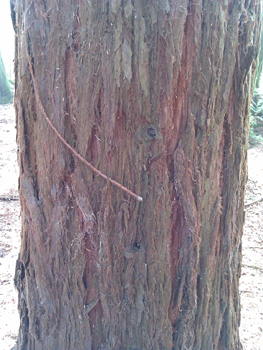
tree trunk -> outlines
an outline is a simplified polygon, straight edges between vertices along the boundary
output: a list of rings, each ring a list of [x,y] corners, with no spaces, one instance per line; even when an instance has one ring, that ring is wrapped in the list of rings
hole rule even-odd
[[[17,34],[16,71],[16,102],[20,172],[19,185],[22,217],[21,250],[17,263],[15,282],[19,292],[20,328],[18,349],[114,349],[118,350],[147,349],[241,349],[238,330],[240,322],[239,280],[241,265],[241,241],[244,218],[244,193],[247,176],[247,155],[250,98],[259,43],[259,0],[177,0],[110,0],[99,1],[21,0],[16,3]],[[74,154],[69,146],[101,172],[125,187],[121,188],[101,177]],[[125,188],[143,198],[142,202],[127,193]]]

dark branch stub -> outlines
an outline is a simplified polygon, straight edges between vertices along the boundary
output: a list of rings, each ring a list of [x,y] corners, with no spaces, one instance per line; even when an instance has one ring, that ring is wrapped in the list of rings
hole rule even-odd
[[[157,138],[156,137],[156,130],[155,132],[154,127],[153,129],[152,127],[148,129],[148,135],[153,139]]]
[[[140,243],[139,242],[135,242],[134,246],[138,249],[140,249]]]

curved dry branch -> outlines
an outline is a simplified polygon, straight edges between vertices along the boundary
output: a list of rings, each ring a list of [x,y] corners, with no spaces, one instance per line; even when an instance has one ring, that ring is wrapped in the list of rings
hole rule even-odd
[[[29,68],[32,79],[36,97],[37,102],[41,111],[50,127],[54,131],[56,135],[67,148],[71,150],[71,151],[77,158],[91,169],[97,174],[121,189],[138,200],[141,201],[144,199],[142,197],[137,195],[124,186],[112,179],[107,176],[97,169],[91,164],[84,159],[73,147],[69,145],[66,141],[60,134],[55,127],[51,121],[48,117],[45,111],[42,103],[40,97],[38,86],[36,83],[36,80],[34,75],[33,70],[31,59],[27,47],[27,57],[29,65]]]

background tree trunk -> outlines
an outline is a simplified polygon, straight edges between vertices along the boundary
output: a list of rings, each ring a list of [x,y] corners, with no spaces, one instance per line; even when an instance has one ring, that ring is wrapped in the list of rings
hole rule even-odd
[[[22,213],[22,244],[16,270],[15,282],[19,292],[20,328],[18,349],[203,349],[241,349],[238,331],[240,320],[239,281],[241,265],[241,240],[244,217],[244,192],[247,175],[246,153],[248,137],[250,96],[258,51],[259,33],[259,0],[203,0],[153,1],[147,0],[101,1],[17,0],[16,102],[20,173],[19,184]],[[46,120],[44,113],[48,116],[62,137],[83,157],[102,172],[144,198],[140,202],[96,174],[74,156],[55,134]]]
[[[0,104],[10,103],[12,99],[12,94],[10,86],[8,81],[4,64],[2,59],[1,50],[0,52]]]

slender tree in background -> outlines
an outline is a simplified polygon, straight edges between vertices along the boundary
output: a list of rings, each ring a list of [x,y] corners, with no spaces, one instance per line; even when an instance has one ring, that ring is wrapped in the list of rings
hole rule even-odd
[[[16,66],[16,102],[20,170],[19,185],[22,219],[21,248],[17,263],[15,281],[19,294],[20,327],[19,336],[19,349],[114,349],[119,350],[130,349],[241,349],[238,330],[240,322],[239,280],[241,267],[241,241],[244,218],[244,192],[247,175],[247,156],[249,109],[259,42],[259,0],[122,0],[89,1],[85,0],[22,0],[15,3],[17,35]],[[144,199],[139,201],[127,189]],[[107,177],[121,184],[121,189]]]
[[[1,50],[0,52],[0,104],[6,103],[10,103],[12,99],[12,94],[10,86],[7,78],[6,73],[5,67],[2,59]]]
[[[256,71],[255,76],[254,87],[254,91],[260,88],[261,78],[262,74],[263,62],[263,39],[262,30],[261,33],[261,37],[260,41],[259,48],[258,62]]]

